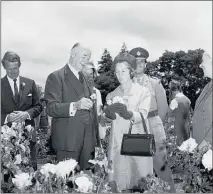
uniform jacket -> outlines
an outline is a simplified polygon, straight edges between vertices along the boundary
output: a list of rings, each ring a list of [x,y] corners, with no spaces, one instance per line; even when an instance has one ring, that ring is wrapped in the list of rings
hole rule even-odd
[[[163,87],[159,79],[152,78],[145,74],[143,76],[139,78],[140,79],[135,78],[135,81],[141,85],[149,89],[149,90],[151,94],[150,112],[153,111],[158,110],[158,116],[148,118],[150,130],[153,135],[154,133],[155,140],[156,142],[161,143],[165,141],[166,137],[164,128],[163,123],[162,121],[165,120],[165,117],[167,113],[168,107],[168,106],[165,89]]]
[[[158,110],[158,113],[161,119],[164,120],[165,115],[167,114],[168,106],[165,89],[163,87],[160,80],[158,79],[152,78],[145,74],[140,78],[139,79],[135,78],[135,82],[136,81],[141,85],[148,88],[150,92],[152,97],[151,99],[150,112],[156,110]]]

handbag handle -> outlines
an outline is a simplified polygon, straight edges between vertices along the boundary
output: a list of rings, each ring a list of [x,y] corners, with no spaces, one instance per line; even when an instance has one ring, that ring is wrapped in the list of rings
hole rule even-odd
[[[140,113],[142,120],[143,127],[146,134],[148,134],[147,126],[146,125],[145,120],[141,112]],[[130,121],[130,125],[128,134],[131,134],[133,123],[133,121]]]

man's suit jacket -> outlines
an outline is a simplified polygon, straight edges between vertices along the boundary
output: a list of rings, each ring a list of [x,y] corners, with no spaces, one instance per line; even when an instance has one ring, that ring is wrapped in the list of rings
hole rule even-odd
[[[212,144],[212,100],[212,79],[204,88],[197,100],[196,103],[192,122],[193,126],[193,137],[199,145],[203,140],[204,140],[211,143]]]
[[[5,121],[6,117],[6,116],[14,111],[26,111],[29,113],[31,120],[27,120],[26,119],[25,124],[30,124],[34,127],[34,118],[36,118],[41,112],[42,111],[42,107],[39,98],[36,85],[34,81],[30,79],[23,77],[20,76],[20,85],[19,89],[20,101],[19,105],[16,101],[12,91],[11,87],[7,78],[7,76],[5,76],[5,77],[1,79],[1,125],[3,125]],[[34,131],[33,137],[33,141],[37,140],[36,139],[35,133]]]
[[[44,99],[47,100],[47,105],[46,109],[47,113],[52,119],[52,138],[53,148],[57,150],[72,151],[78,151],[82,145],[84,137],[84,128],[85,126],[83,121],[82,123],[82,113],[85,111],[76,111],[75,116],[70,116],[69,108],[71,102],[76,102],[80,100],[84,95],[84,89],[83,85],[76,77],[70,69],[68,65],[65,65],[64,67],[50,74],[47,79],[45,89]],[[93,131],[93,142],[90,143],[93,144],[88,146],[93,148],[96,142],[95,131]]]

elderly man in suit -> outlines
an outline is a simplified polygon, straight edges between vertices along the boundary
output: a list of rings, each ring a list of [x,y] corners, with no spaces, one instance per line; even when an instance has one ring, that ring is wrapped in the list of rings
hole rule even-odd
[[[169,183],[170,187],[171,187],[170,192],[176,192],[176,191],[171,171],[167,164],[166,157],[167,155],[165,143],[166,137],[163,122],[167,113],[168,107],[165,90],[162,85],[160,80],[153,78],[149,77],[148,75],[144,74],[144,70],[146,66],[147,62],[147,58],[149,57],[149,53],[146,49],[139,47],[130,50],[129,54],[133,55],[136,59],[137,65],[135,72],[135,81],[147,88],[148,88],[151,94],[151,100],[150,111],[148,114],[148,119],[150,131],[154,134],[156,146],[156,154],[153,158],[153,165],[156,173],[160,178]]]
[[[21,63],[20,58],[16,53],[8,51],[5,54],[2,60],[3,67],[5,68],[7,75],[1,79],[1,126],[7,123],[14,122],[20,122],[25,121],[25,125],[30,125],[35,126],[34,119],[39,116],[42,110],[42,107],[40,102],[38,93],[35,81],[21,76],[19,76]],[[36,130],[33,131],[32,139],[30,142],[31,153],[31,157],[32,165],[35,171],[37,168],[36,143]]]
[[[205,78],[206,77],[207,77],[211,78],[211,81],[205,86],[197,100],[195,105],[194,112],[192,120],[193,130],[193,137],[199,145],[200,147],[204,146],[208,141],[212,146],[212,59],[209,55],[208,53],[204,52],[203,56],[202,57],[202,62],[200,66],[203,70]]]
[[[65,66],[49,75],[46,82],[44,98],[47,102],[46,112],[52,119],[52,140],[53,148],[55,149],[57,161],[73,158],[79,163],[80,169],[89,169],[88,159],[92,159],[97,141],[96,131],[93,125],[93,103],[89,96],[93,94],[92,93],[82,72],[81,72],[84,65],[90,60],[91,54],[90,50],[86,48],[82,45],[77,43],[72,47],[71,54],[69,61]]]

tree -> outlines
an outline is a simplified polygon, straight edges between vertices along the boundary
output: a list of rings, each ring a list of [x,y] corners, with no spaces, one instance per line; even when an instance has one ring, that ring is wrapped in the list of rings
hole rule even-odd
[[[187,53],[183,51],[179,51],[175,52],[165,51],[161,57],[157,60],[153,62],[149,62],[146,69],[145,73],[149,74],[150,76],[154,76],[160,78],[161,78],[164,88],[166,89],[168,101],[169,99],[169,89],[168,85],[172,78],[177,77],[180,81],[182,85],[182,88],[183,92],[191,101],[192,108],[194,108],[195,104],[196,101],[202,90],[205,86],[210,80],[209,78],[204,78],[204,75],[202,69],[198,66],[201,64],[202,60],[202,55],[204,51],[201,49],[197,49],[195,50],[189,50]]]
[[[113,67],[112,64],[112,58],[110,54],[107,50],[108,49],[104,49],[104,51],[100,61],[97,63],[101,65],[100,66],[98,70],[99,75],[96,77],[95,82],[97,89],[99,89],[101,93],[102,97],[103,104],[105,104],[107,94],[113,91],[119,84],[119,83],[114,73]]]
[[[121,48],[121,49],[120,53],[124,53],[127,52],[128,53],[129,52],[125,43],[126,42],[124,42]]]
[[[112,64],[112,58],[110,54],[107,49],[104,49],[103,56],[102,54],[101,61],[98,61],[99,66],[100,65],[98,69],[98,72],[100,75],[109,71],[110,71]]]

